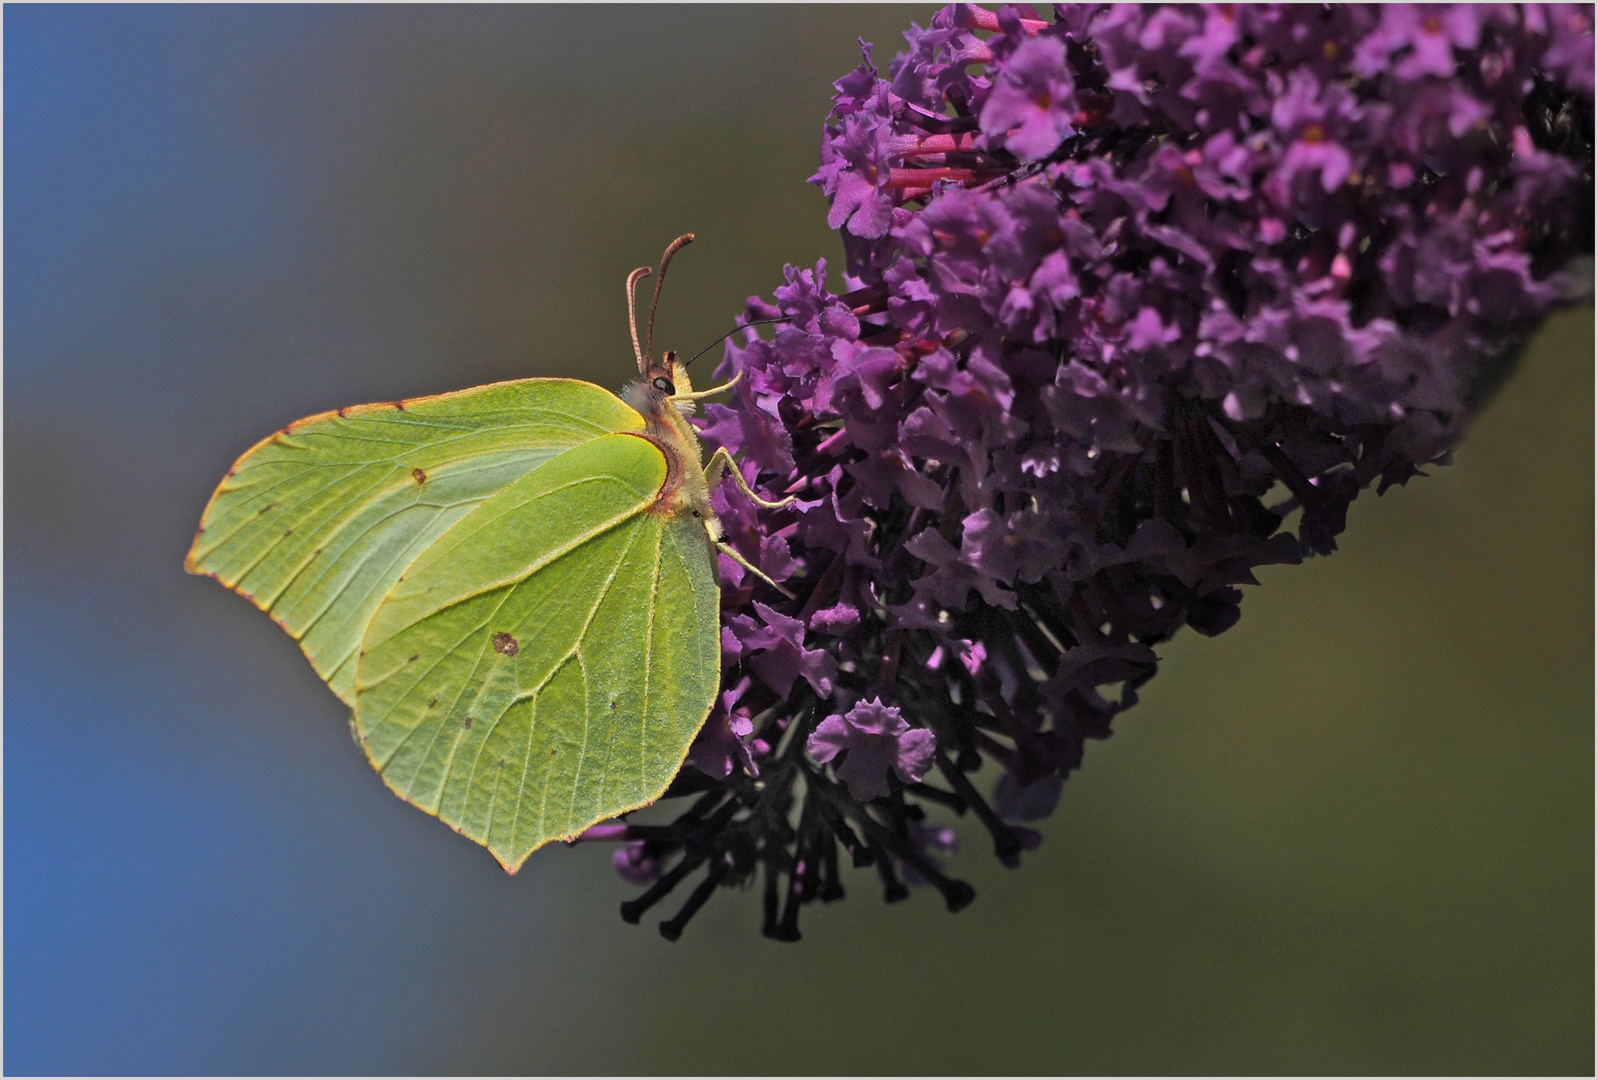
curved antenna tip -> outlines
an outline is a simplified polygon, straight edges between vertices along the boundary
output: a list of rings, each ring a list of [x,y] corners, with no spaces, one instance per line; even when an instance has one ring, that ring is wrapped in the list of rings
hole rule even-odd
[[[645,354],[649,357],[653,357],[653,328],[658,304],[668,267],[675,253],[695,240],[694,233],[684,233],[671,242],[665,250],[661,258],[659,272],[653,294],[647,326]],[[641,358],[640,364],[648,362]]]
[[[653,271],[647,266],[641,266],[632,271],[627,278],[626,286],[629,320],[629,328],[633,347],[641,376],[647,374],[648,361],[640,345],[636,324],[636,283]]]

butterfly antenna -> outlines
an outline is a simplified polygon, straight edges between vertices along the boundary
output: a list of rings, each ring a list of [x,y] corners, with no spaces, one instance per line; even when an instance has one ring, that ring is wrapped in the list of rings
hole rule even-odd
[[[659,300],[669,264],[675,253],[695,240],[694,233],[685,233],[674,240],[666,249],[662,256],[649,314],[646,336],[646,355],[653,357],[653,327]]]
[[[651,273],[650,267],[644,266],[636,269],[629,274],[626,284],[631,339],[641,376],[647,373],[648,362],[640,346],[636,325],[635,294],[636,282]]]
[[[729,339],[730,337],[748,327],[789,322],[791,317],[757,320],[746,323],[735,328],[717,339],[696,353],[683,367],[686,368],[706,352]]]

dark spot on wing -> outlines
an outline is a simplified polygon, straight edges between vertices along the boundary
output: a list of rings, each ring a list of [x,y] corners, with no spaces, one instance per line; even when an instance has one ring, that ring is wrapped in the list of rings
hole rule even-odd
[[[412,476],[419,485],[425,484],[427,477],[426,473],[420,467],[412,469]]]
[[[432,708],[436,706],[439,699],[435,696],[428,702],[427,707]]]
[[[618,705],[618,699],[612,698],[609,702],[609,710],[613,712],[617,711]]]
[[[341,407],[336,410],[338,417],[342,419],[347,417],[347,407]]]
[[[500,759],[497,763],[497,767],[503,768],[506,764],[504,760]]]
[[[403,400],[393,402],[393,407],[400,411],[405,411],[405,404]]]
[[[275,501],[268,503],[259,510],[257,514],[263,514],[272,509],[277,505]]]
[[[292,535],[294,531],[291,527],[282,534],[286,538]]]
[[[494,635],[492,641],[493,649],[507,656],[515,656],[519,650],[519,644],[513,636],[506,632],[501,631]]]
[[[462,725],[464,730],[465,729],[469,730],[473,724],[473,718],[468,716],[464,718]]]
[[[558,752],[557,748],[552,748],[550,752],[550,756],[556,756]]]
[[[419,658],[419,654],[413,654],[408,658],[407,662],[413,662]]]

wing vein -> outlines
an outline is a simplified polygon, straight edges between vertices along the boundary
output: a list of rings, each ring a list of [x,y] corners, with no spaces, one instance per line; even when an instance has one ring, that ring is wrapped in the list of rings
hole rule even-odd
[[[536,697],[558,672],[577,652],[603,602],[608,596],[616,578],[637,540],[637,533],[628,540],[626,546],[614,563],[597,595],[571,648],[551,667],[550,672],[538,686],[528,696]],[[518,794],[516,815],[513,819],[512,832],[519,821],[526,778],[524,771],[522,788]],[[529,755],[531,746],[531,736],[529,742]]]

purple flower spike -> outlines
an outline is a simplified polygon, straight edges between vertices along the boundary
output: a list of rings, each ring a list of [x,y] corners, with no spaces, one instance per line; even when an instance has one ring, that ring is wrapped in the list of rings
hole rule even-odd
[[[930,766],[936,747],[936,739],[932,732],[923,728],[913,728],[901,718],[899,710],[875,700],[860,702],[846,714],[829,716],[819,724],[807,742],[808,753],[818,762],[826,764],[847,750],[848,756],[837,768],[837,775],[855,799],[866,800],[889,795],[887,775],[890,768],[905,783],[919,783]]]
[[[1548,311],[1575,295],[1593,239],[1593,14],[1590,5],[1056,5],[1051,22],[1029,7],[952,4],[906,34],[907,48],[882,71],[869,59],[838,82],[816,174],[847,262],[788,268],[769,298],[750,297],[743,319],[782,321],[729,342],[718,376],[740,375],[734,406],[708,406],[703,438],[733,453],[748,484],[786,507],[762,509],[725,483],[711,496],[729,543],[787,591],[779,594],[727,557],[721,559],[723,696],[666,796],[688,805],[670,826],[627,826],[626,836],[646,837],[653,884],[623,911],[631,920],[693,874],[703,875],[668,928],[672,935],[720,884],[763,888],[765,935],[794,942],[802,905],[840,899],[847,867],[871,868],[890,902],[926,882],[956,911],[975,895],[938,862],[955,837],[928,812],[960,814],[1010,867],[1042,840],[1027,826],[1056,812],[1065,781],[1157,670],[1155,647],[1187,628],[1209,636],[1235,626],[1256,569],[1334,552],[1352,500],[1438,466]],[[622,867],[642,881],[642,847]]]

